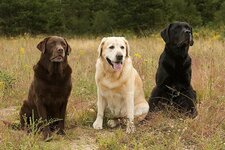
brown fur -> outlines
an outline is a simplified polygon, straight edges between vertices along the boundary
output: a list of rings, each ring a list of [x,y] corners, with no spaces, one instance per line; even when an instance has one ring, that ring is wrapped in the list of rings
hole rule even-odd
[[[20,111],[20,122],[22,127],[25,127],[25,123],[30,124],[30,117],[32,117],[32,111],[34,116],[34,120],[41,119],[45,121],[49,121],[49,119],[60,119],[60,121],[55,122],[49,125],[44,127],[42,131],[43,131],[44,139],[48,138],[50,135],[52,130],[58,129],[58,134],[64,134],[64,127],[66,108],[69,96],[72,88],[71,77],[72,70],[67,61],[67,55],[70,53],[71,49],[67,43],[65,39],[55,36],[46,38],[39,43],[37,47],[42,53],[40,59],[37,64],[33,67],[34,73],[34,78],[29,90],[28,98],[24,101]],[[54,60],[50,58],[54,55],[61,55],[64,57],[60,58],[60,62],[53,62]],[[60,54],[59,49],[63,50]]]

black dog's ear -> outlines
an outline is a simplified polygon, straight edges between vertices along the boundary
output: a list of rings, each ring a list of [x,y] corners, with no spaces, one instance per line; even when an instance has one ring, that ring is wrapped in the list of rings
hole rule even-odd
[[[170,28],[172,25],[173,24],[169,24],[165,29],[164,28],[162,32],[161,30],[161,36],[165,42],[165,43],[169,43],[170,41],[169,36],[169,32]]]
[[[67,45],[66,53],[68,56],[71,52],[71,48],[69,44],[68,43],[64,37],[64,39]]]
[[[43,53],[45,53],[46,48],[46,44],[48,40],[50,37],[48,37],[46,38],[40,42],[37,46],[38,49]]]

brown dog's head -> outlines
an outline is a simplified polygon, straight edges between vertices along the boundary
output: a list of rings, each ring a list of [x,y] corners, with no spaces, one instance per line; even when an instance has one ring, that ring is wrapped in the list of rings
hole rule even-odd
[[[38,49],[42,52],[42,56],[46,58],[51,62],[55,62],[57,63],[64,62],[71,51],[71,47],[70,47],[65,39],[61,37],[57,36],[50,36],[52,37],[48,37],[41,41],[37,46]]]

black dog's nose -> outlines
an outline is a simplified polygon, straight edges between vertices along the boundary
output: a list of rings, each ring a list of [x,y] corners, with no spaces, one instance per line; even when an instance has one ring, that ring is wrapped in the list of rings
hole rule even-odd
[[[116,55],[116,59],[118,60],[122,60],[123,59],[123,55],[122,55],[118,54],[120,55]]]
[[[186,30],[185,33],[190,34],[192,32],[190,30]]]
[[[58,49],[58,53],[63,53],[63,49],[59,48],[61,49]]]

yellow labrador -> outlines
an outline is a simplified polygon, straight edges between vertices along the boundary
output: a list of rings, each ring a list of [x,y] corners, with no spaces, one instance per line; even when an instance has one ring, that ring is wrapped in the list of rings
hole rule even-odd
[[[109,120],[107,124],[111,127],[117,126],[118,122],[118,118],[124,118],[128,119],[127,124],[126,132],[129,133],[135,132],[134,119],[140,121],[144,119],[147,114],[149,110],[149,106],[144,96],[143,87],[142,81],[139,75],[132,65],[132,61],[129,55],[130,48],[127,40],[123,37],[108,37],[102,39],[98,49],[99,54],[99,58],[97,59],[96,68],[95,81],[96,79],[98,97],[97,106],[98,111],[96,120],[93,124],[94,129],[102,129],[104,112],[105,112],[105,109],[108,110],[108,114],[113,117],[113,120]]]

